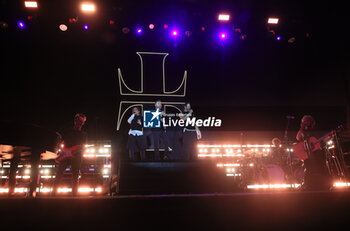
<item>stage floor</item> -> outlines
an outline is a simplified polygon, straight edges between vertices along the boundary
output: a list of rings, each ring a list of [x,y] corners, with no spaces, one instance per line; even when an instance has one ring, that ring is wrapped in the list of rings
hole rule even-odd
[[[130,195],[111,197],[71,197],[43,198],[28,199],[17,197],[10,198],[0,197],[1,210],[0,215],[3,225],[11,224],[11,230],[19,230],[50,229],[57,228],[68,230],[79,228],[79,230],[87,229],[100,230],[104,228],[119,228],[119,230],[130,230],[150,228],[155,228],[165,230],[292,230],[334,230],[338,228],[347,228],[350,211],[350,191],[337,192],[321,191],[311,192],[259,192],[227,193],[160,195]]]

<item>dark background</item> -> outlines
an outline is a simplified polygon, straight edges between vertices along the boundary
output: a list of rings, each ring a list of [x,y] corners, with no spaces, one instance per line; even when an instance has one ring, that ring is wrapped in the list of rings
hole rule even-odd
[[[181,80],[184,70],[188,70],[188,86],[185,100],[191,101],[198,117],[214,116],[223,120],[223,126],[219,131],[260,130],[283,130],[286,122],[285,115],[293,114],[297,117],[291,124],[291,129],[296,130],[303,114],[315,115],[318,130],[328,130],[340,123],[346,123],[346,100],[348,96],[348,79],[346,68],[349,58],[349,47],[346,34],[346,16],[341,12],[344,7],[337,1],[308,2],[302,1],[201,1],[197,0],[165,1],[97,1],[98,10],[94,15],[86,16],[79,11],[78,1],[39,1],[40,7],[37,11],[24,9],[22,1],[0,0],[0,21],[7,22],[8,28],[1,28],[1,96],[1,119],[33,123],[54,130],[70,125],[75,112],[84,112],[88,117],[86,126],[90,138],[111,139],[116,133],[116,124],[119,101],[129,99],[119,95],[117,68],[121,68],[124,80],[136,89],[139,83],[140,65],[136,51],[169,52],[166,64],[167,86],[169,90],[176,89]],[[280,24],[275,27],[276,34],[268,33],[266,22],[270,15],[280,17]],[[222,11],[230,12],[232,18],[229,23],[221,24],[216,21],[217,14]],[[228,31],[228,38],[224,43],[218,40],[217,35],[221,29]],[[176,39],[170,38],[169,30],[176,27],[181,35]],[[240,34],[232,29],[239,28],[248,37],[244,40],[239,39]],[[27,25],[22,31],[16,25],[21,18]],[[140,37],[134,33],[137,26],[143,27],[144,32]],[[68,24],[68,31],[63,32],[58,29],[60,23]],[[78,21],[70,24],[67,19],[78,16]],[[122,33],[122,27],[130,27],[130,34]],[[86,22],[91,29],[85,31],[81,28]],[[156,25],[153,31],[148,30],[149,23]],[[294,43],[286,42],[293,35],[296,39]],[[183,33],[188,30],[193,32],[189,38]],[[116,21],[114,25],[108,24],[111,19]],[[280,35],[282,40],[276,41],[276,35]],[[169,25],[169,29],[165,30],[163,24]],[[28,15],[33,16],[31,20],[26,19]],[[203,25],[206,31],[200,31]]]

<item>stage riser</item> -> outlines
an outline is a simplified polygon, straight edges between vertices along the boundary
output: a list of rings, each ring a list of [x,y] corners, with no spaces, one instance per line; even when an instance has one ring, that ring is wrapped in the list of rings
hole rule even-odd
[[[164,194],[187,193],[202,193],[225,192],[231,191],[235,189],[235,184],[233,179],[225,176],[224,172],[219,170],[212,162],[198,162],[126,162],[121,165],[120,171],[119,194],[123,195],[138,194]]]

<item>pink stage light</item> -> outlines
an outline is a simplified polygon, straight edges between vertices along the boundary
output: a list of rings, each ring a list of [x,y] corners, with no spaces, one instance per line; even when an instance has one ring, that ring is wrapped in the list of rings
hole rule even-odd
[[[174,35],[174,37],[178,36],[178,31],[177,30],[173,30],[171,33],[173,37]]]
[[[221,33],[220,36],[221,39],[223,40],[227,38],[227,37],[226,33]]]

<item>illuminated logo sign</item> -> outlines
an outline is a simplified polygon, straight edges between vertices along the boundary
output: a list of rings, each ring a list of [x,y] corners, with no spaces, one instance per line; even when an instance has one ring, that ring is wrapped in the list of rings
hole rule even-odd
[[[143,124],[144,128],[160,128],[161,126],[161,114],[162,114],[158,109],[156,110],[145,110],[143,113]]]

